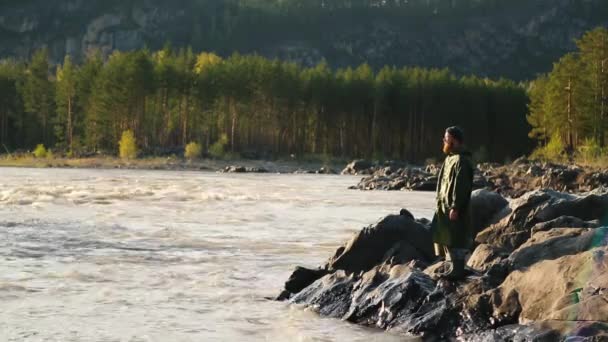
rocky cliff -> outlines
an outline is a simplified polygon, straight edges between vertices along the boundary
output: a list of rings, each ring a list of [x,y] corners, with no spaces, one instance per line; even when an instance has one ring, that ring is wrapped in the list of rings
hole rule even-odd
[[[552,61],[574,48],[573,40],[589,29],[608,24],[608,5],[605,0],[512,0],[480,1],[491,4],[464,10],[456,5],[467,1],[443,1],[450,4],[447,8],[438,6],[442,1],[426,1],[428,12],[409,10],[406,1],[373,1],[361,8],[350,6],[329,9],[325,1],[315,9],[296,7],[282,11],[242,4],[233,0],[178,0],[174,1],[150,0],[54,0],[14,0],[0,2],[0,57],[26,57],[36,48],[47,46],[55,62],[60,61],[66,53],[80,58],[90,51],[99,50],[107,55],[114,50],[128,50],[145,47],[157,50],[169,42],[175,47],[192,46],[194,50],[211,50],[227,56],[233,52],[252,53],[292,60],[306,64],[314,64],[324,59],[336,67],[367,62],[375,66],[390,65],[412,65],[432,67],[448,67],[460,73],[528,79],[550,68]]]

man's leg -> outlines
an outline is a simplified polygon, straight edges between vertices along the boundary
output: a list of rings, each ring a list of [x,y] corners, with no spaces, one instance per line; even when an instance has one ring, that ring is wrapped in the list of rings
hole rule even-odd
[[[465,274],[465,258],[468,251],[467,249],[449,248],[448,254],[451,266],[450,272],[449,272],[444,276],[448,279],[455,280],[459,280],[464,278]]]
[[[443,245],[441,245],[437,243],[434,243],[434,251],[436,256],[440,258],[447,258],[447,252],[446,254],[447,248]]]

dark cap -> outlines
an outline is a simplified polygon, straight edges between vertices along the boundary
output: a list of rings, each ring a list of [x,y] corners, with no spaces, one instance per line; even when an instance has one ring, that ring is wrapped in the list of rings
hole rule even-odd
[[[449,134],[455,139],[462,143],[464,142],[464,134],[463,130],[459,127],[455,126],[453,126],[448,128],[447,127],[446,132]]]

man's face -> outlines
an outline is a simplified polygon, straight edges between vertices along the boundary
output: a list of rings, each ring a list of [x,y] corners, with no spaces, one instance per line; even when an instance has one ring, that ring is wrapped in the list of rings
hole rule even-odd
[[[443,142],[443,153],[448,154],[454,151],[458,146],[458,141],[452,137],[447,131],[444,135]]]

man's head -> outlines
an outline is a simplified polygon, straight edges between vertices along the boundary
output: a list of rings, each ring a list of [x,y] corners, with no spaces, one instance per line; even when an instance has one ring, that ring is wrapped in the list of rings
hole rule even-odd
[[[446,129],[443,140],[443,152],[446,154],[456,151],[464,144],[464,135],[463,130],[456,126],[454,126]]]

